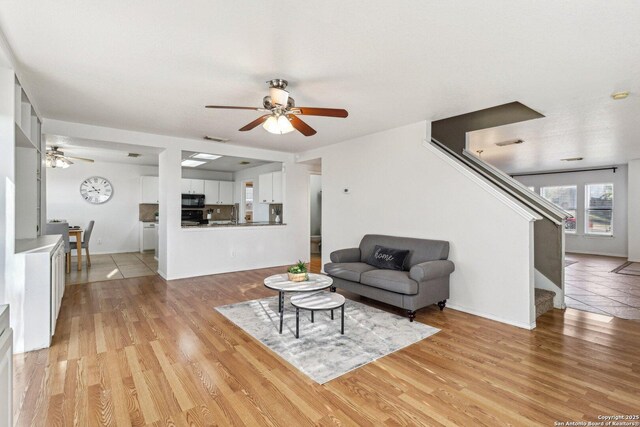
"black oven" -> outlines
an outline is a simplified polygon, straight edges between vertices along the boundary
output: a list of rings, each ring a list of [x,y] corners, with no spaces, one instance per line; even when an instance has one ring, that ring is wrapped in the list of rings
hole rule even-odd
[[[204,208],[205,204],[205,196],[202,194],[182,194],[182,200],[181,202],[182,208]]]

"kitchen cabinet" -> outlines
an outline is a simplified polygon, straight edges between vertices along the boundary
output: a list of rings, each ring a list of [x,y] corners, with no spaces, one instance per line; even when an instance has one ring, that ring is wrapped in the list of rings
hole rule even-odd
[[[260,203],[282,203],[283,197],[283,175],[281,171],[259,175],[258,184],[258,191],[259,195],[258,199]]]
[[[212,205],[216,204],[225,205],[233,204],[233,197],[234,181],[223,181],[205,180],[204,185],[205,205]]]
[[[181,181],[181,194],[204,194],[204,180],[198,179],[190,179],[183,178]]]
[[[218,204],[219,201],[220,191],[219,181],[208,180],[204,181],[204,186],[205,204],[208,205]]]
[[[157,225],[153,222],[141,222],[142,241],[141,242],[141,252],[149,250],[154,250],[155,252],[157,241]]]
[[[220,181],[219,190],[219,203],[222,204],[229,205],[234,203],[233,193],[234,187],[234,181]]]
[[[16,265],[21,265],[20,277],[17,281],[16,286],[24,291],[20,301],[10,301],[12,311],[17,309],[15,316],[21,319],[22,328],[15,331],[14,341],[15,351],[20,353],[49,347],[54,334],[63,296],[65,289],[65,260],[64,243],[61,235],[46,235],[31,239],[18,239],[15,243],[15,253]]]
[[[159,204],[159,177],[151,176],[141,176],[141,203]]]

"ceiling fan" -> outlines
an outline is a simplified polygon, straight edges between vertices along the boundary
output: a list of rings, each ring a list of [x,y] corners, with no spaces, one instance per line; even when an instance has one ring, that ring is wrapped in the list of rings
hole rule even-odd
[[[60,150],[58,146],[53,146],[49,148],[47,148],[46,154],[46,166],[52,168],[67,168],[73,163],[71,159],[78,161],[82,161],[92,163],[95,161],[92,159],[75,157],[71,156],[65,156],[64,152]]]
[[[249,131],[262,124],[265,130],[274,134],[284,134],[297,130],[307,137],[316,134],[316,131],[297,116],[302,115],[345,118],[349,115],[345,109],[306,107],[296,107],[294,99],[289,96],[289,92],[285,90],[288,84],[287,80],[279,79],[274,79],[269,81],[269,95],[263,98],[263,108],[251,107],[221,106],[207,105],[206,108],[221,109],[230,109],[253,110],[267,113],[239,129],[241,131]]]

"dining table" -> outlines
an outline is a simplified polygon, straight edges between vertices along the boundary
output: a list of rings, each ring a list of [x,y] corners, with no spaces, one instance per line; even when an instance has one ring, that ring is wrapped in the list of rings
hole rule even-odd
[[[75,241],[77,253],[77,270],[80,271],[82,270],[82,234],[84,230],[80,228],[73,227],[69,227],[69,237],[75,237]],[[70,243],[73,244],[73,242]]]

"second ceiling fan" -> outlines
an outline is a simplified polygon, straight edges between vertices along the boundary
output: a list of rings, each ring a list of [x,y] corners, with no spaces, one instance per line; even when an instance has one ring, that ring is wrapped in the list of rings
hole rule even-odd
[[[234,109],[259,111],[268,113],[261,116],[238,130],[243,131],[249,131],[262,124],[268,132],[276,134],[284,134],[292,131],[297,130],[306,136],[312,136],[317,132],[297,116],[302,115],[345,118],[349,115],[345,109],[305,107],[296,107],[294,99],[289,96],[289,92],[285,90],[288,84],[287,80],[279,79],[274,79],[269,81],[269,95],[263,98],[263,107],[247,107],[207,105],[206,108],[219,109]]]

